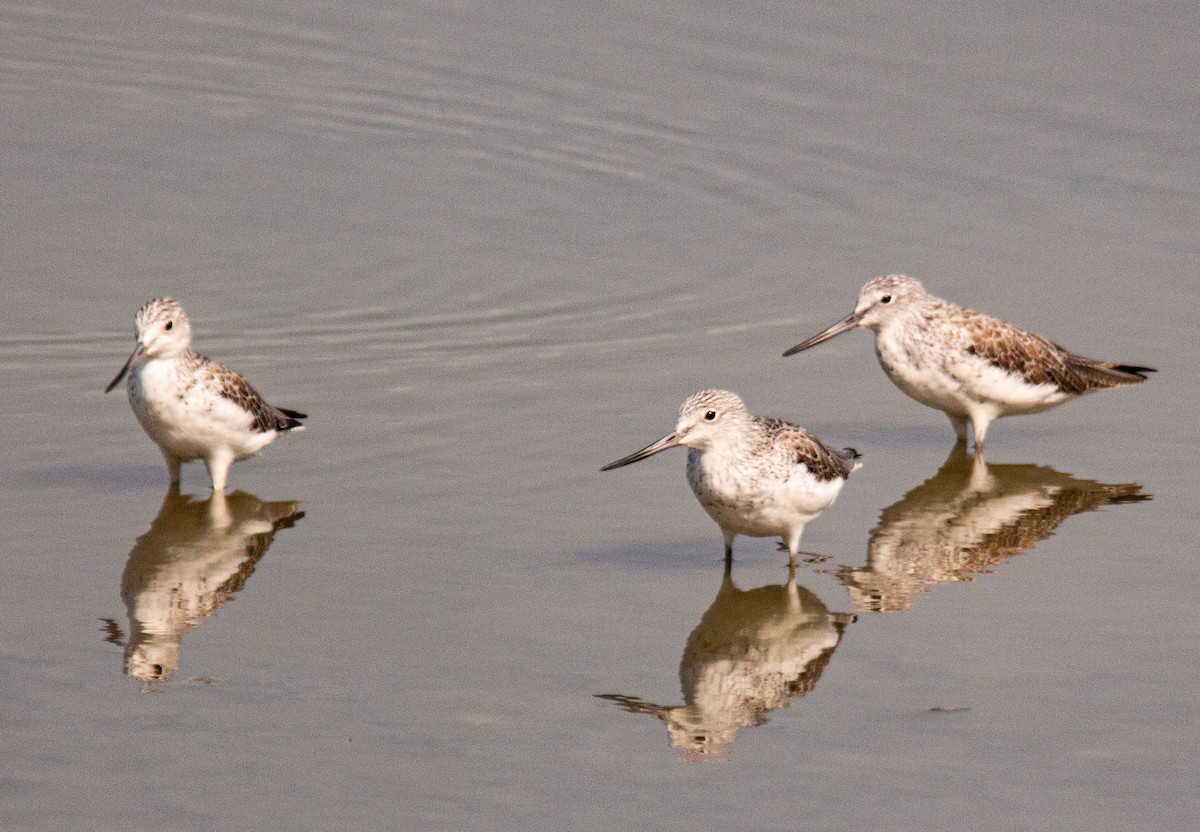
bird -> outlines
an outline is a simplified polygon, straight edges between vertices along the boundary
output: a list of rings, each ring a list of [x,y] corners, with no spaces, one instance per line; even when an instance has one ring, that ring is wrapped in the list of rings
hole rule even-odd
[[[704,509],[720,527],[724,537],[726,563],[732,562],[732,545],[736,536],[767,537],[779,536],[788,549],[794,567],[803,529],[833,503],[850,474],[861,467],[860,454],[852,448],[832,449],[807,430],[779,419],[752,415],[739,396],[726,390],[708,389],[694,394],[682,404],[675,430],[642,449],[602,467],[602,471],[614,470],[676,446],[687,446],[687,477],[690,487]]]
[[[172,487],[179,483],[181,463],[198,459],[204,461],[214,492],[224,492],[231,463],[255,456],[284,433],[302,430],[306,414],[270,405],[242,375],[193,351],[191,322],[180,304],[170,297],[159,297],[143,305],[135,317],[135,350],[104,391],[109,393],[126,375],[128,396],[133,412],[149,437],[157,444],[169,469]]]
[[[1080,356],[1046,338],[1003,321],[928,294],[920,282],[906,275],[895,274],[877,277],[863,286],[852,314],[783,353],[786,358],[855,328],[873,329],[878,360],[891,381],[911,398],[947,414],[960,444],[968,441],[968,422],[973,429],[976,453],[982,453],[990,424],[1000,417],[1040,412],[1087,393],[1102,389],[1141,383],[1154,368],[1100,361]]]

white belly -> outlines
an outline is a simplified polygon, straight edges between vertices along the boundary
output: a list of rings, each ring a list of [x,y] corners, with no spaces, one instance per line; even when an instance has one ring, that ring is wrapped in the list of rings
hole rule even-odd
[[[843,479],[820,481],[798,463],[783,475],[765,476],[760,472],[739,470],[724,464],[710,453],[703,454],[689,450],[688,480],[699,502],[723,530],[751,537],[787,536],[792,531],[807,525],[834,502],[844,483]]]
[[[984,358],[970,354],[953,344],[942,344],[902,338],[891,332],[881,331],[876,335],[876,349],[881,365],[893,383],[912,398],[926,405],[953,415],[968,417],[980,409],[987,409],[996,417],[1042,411],[1072,397],[1053,384],[1031,384],[1022,377],[999,367]]]
[[[200,375],[181,372],[179,362],[171,360],[148,360],[132,369],[128,388],[131,406],[143,429],[159,447],[182,462],[208,457],[216,448],[232,451],[235,459],[245,459],[258,453],[276,437],[276,431],[258,432],[253,430],[251,415],[213,390]]]

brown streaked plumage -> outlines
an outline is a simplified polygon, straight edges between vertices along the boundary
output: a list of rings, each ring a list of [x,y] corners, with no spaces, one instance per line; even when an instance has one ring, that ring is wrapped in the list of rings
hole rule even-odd
[[[274,430],[283,431],[290,430],[301,426],[300,419],[308,418],[306,414],[270,405],[244,377],[237,373],[223,372],[214,376],[220,395],[252,415],[254,430],[263,433]],[[197,356],[210,365],[216,365],[209,359]]]
[[[859,454],[852,449],[832,450],[807,430],[781,420],[750,415],[740,397],[728,391],[708,389],[691,396],[683,405],[674,432],[636,452],[603,467],[604,471],[623,466],[676,446],[688,446],[687,473],[689,484],[703,507],[723,530],[727,562],[732,559],[732,543],[737,534],[758,537],[780,536],[786,544],[794,565],[803,528],[833,503],[847,477],[859,467]]]
[[[239,374],[191,350],[191,323],[181,306],[171,298],[157,298],[141,308],[135,318],[136,347],[128,360],[104,391],[109,392],[128,374],[128,397],[140,425],[159,447],[169,469],[172,485],[179,482],[182,462],[203,459],[215,491],[223,491],[231,463],[255,456],[284,432],[301,430],[305,414],[272,406]]]
[[[966,442],[968,422],[974,427],[976,451],[982,451],[988,427],[998,417],[1039,412],[1091,391],[1143,382],[1153,368],[1099,361],[1075,354],[1050,340],[1000,320],[929,295],[918,281],[904,275],[889,275],[869,281],[861,290],[855,310],[848,317],[783,353],[787,357],[855,328],[874,329],[877,356],[888,377],[911,398],[947,413],[959,440]]]
[[[1146,373],[1153,372],[1150,368],[1104,362],[1077,355],[1044,337],[967,308],[950,312],[968,334],[967,354],[982,357],[1004,370],[1018,375],[1032,385],[1052,384],[1069,393],[1077,395],[1095,390],[1138,383],[1146,379]]]
[[[855,461],[861,456],[851,448],[834,449],[827,446],[809,431],[777,418],[755,416],[763,431],[764,439],[772,444],[777,443],[794,450],[796,462],[804,465],[817,478],[823,481],[829,481],[840,478],[845,479],[857,467]]]

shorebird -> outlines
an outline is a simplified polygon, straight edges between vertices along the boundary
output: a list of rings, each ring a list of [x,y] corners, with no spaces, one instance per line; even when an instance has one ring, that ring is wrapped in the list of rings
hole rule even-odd
[[[256,455],[283,433],[304,428],[299,420],[306,418],[306,414],[269,405],[242,375],[191,350],[192,329],[183,308],[172,298],[158,298],[141,307],[135,319],[136,346],[130,357],[104,391],[109,392],[128,374],[127,390],[131,407],[146,433],[158,445],[169,469],[172,485],[179,483],[182,462],[203,459],[216,493],[224,490],[230,464]]]
[[[860,467],[859,454],[852,448],[833,450],[808,431],[782,420],[749,414],[741,398],[729,391],[708,389],[695,394],[682,405],[675,430],[647,447],[602,467],[602,472],[624,466],[676,446],[688,446],[687,476],[690,487],[703,507],[720,527],[724,536],[726,562],[732,561],[732,543],[737,534],[755,537],[779,536],[786,545],[794,566],[803,529],[828,507],[832,505],[849,475]]]
[[[888,377],[907,395],[948,415],[959,442],[966,442],[968,421],[973,427],[976,451],[981,453],[989,425],[999,417],[1039,412],[1095,390],[1143,382],[1154,368],[1098,361],[1078,355],[1043,337],[994,318],[929,295],[918,281],[902,274],[875,278],[862,287],[853,313],[784,353],[786,358],[855,328],[874,329],[877,356]]]

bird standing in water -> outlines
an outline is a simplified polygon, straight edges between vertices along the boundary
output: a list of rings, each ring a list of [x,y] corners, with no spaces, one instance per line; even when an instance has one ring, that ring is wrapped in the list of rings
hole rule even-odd
[[[966,442],[968,421],[974,429],[976,453],[982,452],[989,425],[999,417],[1039,412],[1095,390],[1140,383],[1153,368],[1105,362],[1080,356],[1043,337],[995,318],[929,295],[918,281],[904,275],[889,275],[873,279],[862,288],[854,311],[842,320],[783,353],[786,358],[854,328],[874,329],[877,356],[887,376],[907,395],[928,406],[941,410],[949,417],[959,442]]]
[[[732,561],[732,544],[736,535],[767,537],[779,536],[787,547],[794,566],[803,529],[833,503],[849,475],[861,466],[855,449],[833,450],[808,431],[782,420],[749,414],[741,398],[729,391],[709,389],[695,394],[683,404],[675,430],[661,439],[632,454],[602,467],[602,472],[623,466],[676,446],[688,446],[687,479],[697,499],[723,531],[726,561]]]
[[[192,329],[184,308],[171,298],[158,298],[141,307],[135,319],[136,347],[124,366],[104,391],[109,393],[128,373],[128,397],[133,410],[146,433],[159,447],[169,468],[172,485],[179,483],[181,463],[202,459],[211,479],[214,492],[223,492],[230,464],[256,455],[283,433],[304,429],[300,421],[306,414],[269,405],[242,375],[191,350]]]

